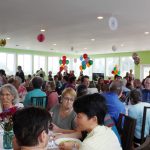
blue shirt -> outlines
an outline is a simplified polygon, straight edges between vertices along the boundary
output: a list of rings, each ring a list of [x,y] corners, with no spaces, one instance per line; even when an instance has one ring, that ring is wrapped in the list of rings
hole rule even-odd
[[[145,102],[146,102],[150,103],[150,90],[144,89],[142,91],[142,101]]]
[[[35,89],[27,93],[26,97],[25,95],[24,106],[27,107],[25,106],[30,106],[31,102],[31,97],[39,97],[46,96],[46,93],[42,91],[40,90],[42,89]]]
[[[113,92],[109,92],[101,94],[104,96],[106,100],[106,104],[108,109],[108,112],[113,119],[114,119],[115,123],[119,122],[118,121],[119,115],[121,113],[126,114],[125,106],[119,99],[117,94]]]
[[[144,106],[150,107],[150,104],[149,103],[141,102],[140,103],[133,105],[130,106],[128,110],[128,115],[131,116],[131,117],[136,119],[136,123],[135,132],[134,136],[139,139],[141,139],[141,134],[142,124],[143,116]],[[149,135],[150,125],[150,110],[147,110],[146,119],[145,129],[145,133],[144,137],[147,137],[145,136]]]

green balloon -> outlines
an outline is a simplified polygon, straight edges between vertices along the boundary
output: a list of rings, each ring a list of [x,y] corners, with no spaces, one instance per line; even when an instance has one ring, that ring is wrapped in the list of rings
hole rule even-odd
[[[66,60],[66,64],[69,64],[69,60]]]
[[[114,71],[116,71],[116,69],[118,68],[114,67]]]
[[[82,69],[85,70],[86,69],[86,65],[82,65]]]
[[[89,60],[89,64],[92,65],[93,64],[93,60]]]
[[[120,71],[118,71],[118,75],[120,75]]]
[[[59,60],[59,64],[61,65],[62,64],[62,60]]]

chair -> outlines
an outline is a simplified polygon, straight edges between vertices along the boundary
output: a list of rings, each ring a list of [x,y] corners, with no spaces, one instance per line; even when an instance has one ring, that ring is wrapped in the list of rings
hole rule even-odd
[[[47,99],[48,101],[47,96],[42,96],[44,97],[31,97],[31,105],[39,107],[46,108],[47,104]]]
[[[150,150],[150,136],[147,136],[145,142],[143,144],[133,150]]]
[[[134,134],[136,123],[136,119],[130,118],[132,117],[127,116],[124,114],[120,114],[119,117],[117,125],[117,128],[121,138],[121,142],[123,150],[132,150],[133,144]]]
[[[150,107],[146,107],[145,105],[144,109],[143,114],[142,126],[141,133],[141,143],[139,144],[143,144],[145,139],[144,134],[145,134],[145,130],[146,118],[147,110],[150,109]],[[149,135],[150,133],[150,128],[149,130]]]

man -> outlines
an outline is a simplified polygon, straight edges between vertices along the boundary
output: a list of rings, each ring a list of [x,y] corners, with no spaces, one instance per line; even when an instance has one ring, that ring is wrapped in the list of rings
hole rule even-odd
[[[21,66],[19,66],[17,67],[18,71],[16,72],[16,76],[19,76],[22,80],[22,84],[25,80],[25,78],[24,73]]]
[[[145,89],[142,90],[142,100],[143,102],[147,102],[150,103],[150,78],[146,78],[144,83]]]
[[[32,149],[41,150],[45,150],[47,146],[48,142],[48,137],[49,139],[48,133],[48,129],[51,123],[51,117],[49,113],[45,110],[41,108],[32,107],[28,107],[17,111],[14,115],[12,121],[13,119],[13,124],[14,138],[13,142],[14,148],[14,150],[34,150]]]
[[[119,81],[113,81],[110,86],[109,88],[109,92],[104,93],[103,96],[104,96],[106,100],[106,104],[108,108],[108,112],[113,119],[114,119],[115,123],[119,122],[118,121],[119,115],[121,113],[125,114],[126,113],[125,106],[120,100],[119,98],[121,97],[123,89],[122,91],[122,83]]]

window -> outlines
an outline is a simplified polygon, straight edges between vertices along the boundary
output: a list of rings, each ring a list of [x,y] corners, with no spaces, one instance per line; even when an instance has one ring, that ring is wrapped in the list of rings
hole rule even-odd
[[[111,72],[112,72],[116,64],[117,65],[119,66],[119,57],[113,57],[111,58],[106,58],[106,76],[113,76]]]
[[[15,62],[16,64],[15,58],[15,54],[4,53],[0,53],[0,59],[1,57],[0,62],[0,69],[4,69],[6,73],[6,74],[10,75],[14,75],[16,71],[16,66]]]
[[[32,74],[32,55],[24,54],[18,54],[18,65],[22,66],[22,68],[24,72],[25,75]]]
[[[132,69],[134,74],[134,62],[132,58],[133,57],[120,57],[120,68],[121,76],[123,77],[127,74],[125,73],[130,71],[130,69]]]
[[[51,71],[52,71],[53,76],[57,74],[59,71],[59,66],[60,68],[59,61],[60,60],[59,57],[48,57],[48,72]]]
[[[95,59],[93,65],[93,73],[104,73],[105,75],[105,58],[97,58],[99,59]]]

